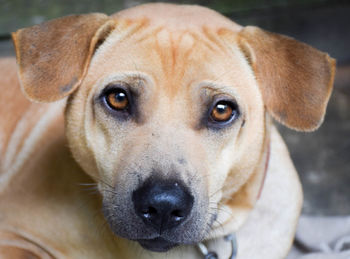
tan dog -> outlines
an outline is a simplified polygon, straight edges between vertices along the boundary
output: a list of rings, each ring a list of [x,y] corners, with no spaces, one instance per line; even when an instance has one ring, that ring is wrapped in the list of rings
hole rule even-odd
[[[313,131],[321,124],[332,88],[335,63],[329,56],[293,39],[251,27],[242,27],[217,13],[203,7],[160,4],[149,4],[126,10],[109,17],[100,13],[65,17],[13,33],[17,57],[19,81],[16,76],[14,59],[1,60],[0,139],[0,255],[4,258],[202,258],[195,244],[203,241],[223,259],[229,256],[231,248],[222,236],[236,232],[238,243],[238,258],[284,258],[291,246],[302,201],[302,193],[298,177],[282,139],[271,122],[270,115],[285,126],[302,131]],[[98,194],[89,194],[82,184],[97,186]],[[27,98],[35,102],[52,102],[48,104],[31,103],[22,96],[19,85]],[[68,96],[68,100],[53,102]],[[62,116],[65,107],[65,124]]]

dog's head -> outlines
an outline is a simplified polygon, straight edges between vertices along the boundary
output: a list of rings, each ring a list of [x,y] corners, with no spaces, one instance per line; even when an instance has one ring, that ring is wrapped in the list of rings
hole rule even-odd
[[[24,92],[31,100],[44,102],[58,100],[69,95],[66,113],[66,130],[72,153],[84,170],[96,180],[103,198],[103,212],[113,232],[123,237],[138,241],[145,248],[156,251],[165,251],[176,245],[194,243],[215,235],[215,230],[232,231],[238,228],[254,205],[261,187],[266,161],[266,148],[268,144],[268,126],[266,112],[284,125],[297,130],[308,131],[316,129],[322,121],[333,83],[334,62],[329,56],[293,39],[264,31],[255,27],[242,27],[212,11],[202,7],[153,4],[130,9],[110,17],[100,14],[93,14],[64,17],[14,33],[20,80]]]

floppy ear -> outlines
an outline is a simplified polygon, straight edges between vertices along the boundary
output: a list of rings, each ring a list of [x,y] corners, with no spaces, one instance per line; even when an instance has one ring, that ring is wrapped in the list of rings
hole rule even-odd
[[[15,46],[20,81],[23,92],[30,100],[41,102],[49,102],[58,100],[72,93],[79,85],[84,77],[90,62],[93,52],[101,42],[107,37],[109,32],[114,28],[114,21],[104,14],[94,13],[93,14],[68,16],[50,21],[31,27],[19,30],[12,35]]]
[[[247,58],[254,71],[266,107],[269,113],[278,121],[288,127],[296,130],[307,131],[311,131],[317,129],[322,122],[333,85],[335,70],[335,60],[331,58],[325,53],[319,51],[305,44],[288,37],[265,31],[256,27],[249,26],[242,29],[238,35],[238,42],[239,46]]]

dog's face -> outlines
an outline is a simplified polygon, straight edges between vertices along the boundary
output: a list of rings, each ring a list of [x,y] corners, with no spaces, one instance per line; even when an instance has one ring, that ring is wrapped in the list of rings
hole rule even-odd
[[[145,28],[141,31],[149,36],[141,42],[138,34],[119,38],[120,30],[113,31],[106,42],[95,54],[83,84],[71,98],[67,111],[67,132],[75,155],[88,173],[98,180],[104,203],[104,212],[113,230],[124,237],[136,240],[166,240],[166,247],[174,244],[198,242],[206,236],[220,212],[222,219],[230,215],[230,210],[218,211],[224,185],[230,172],[230,191],[235,192],[245,183],[259,162],[264,136],[264,111],[262,99],[252,73],[242,53],[236,48],[212,40],[204,34],[199,34],[197,39],[189,32],[179,31],[171,32],[166,28],[154,33],[154,28]],[[160,213],[164,206],[170,206],[164,216]],[[146,247],[160,248],[141,241]],[[246,147],[250,147],[248,158],[245,153]],[[152,199],[163,199],[159,204]],[[228,70],[231,66],[235,71]]]
[[[265,117],[265,105],[273,116],[286,125],[297,129],[308,130],[316,128],[322,118],[329,96],[332,78],[330,58],[293,40],[259,31],[246,30],[209,10],[197,7],[183,7],[168,5],[149,5],[132,9],[116,16],[113,21],[99,18],[94,30],[93,43],[87,47],[86,61],[77,76],[70,77],[70,85],[59,82],[60,90],[46,94],[46,100],[57,99],[77,89],[69,98],[66,113],[66,124],[67,136],[74,156],[84,170],[96,180],[103,199],[103,212],[113,232],[118,235],[139,242],[143,247],[155,251],[165,251],[176,245],[195,243],[214,235],[217,225],[229,226],[228,231],[235,230],[243,221],[246,214],[254,205],[262,182],[265,164],[265,152],[268,132]],[[288,73],[275,71],[271,63],[279,55],[269,48],[273,39],[293,49],[303,65],[310,61],[301,59],[301,52],[312,50],[313,62],[322,63],[323,75],[316,79],[288,64]],[[327,85],[311,103],[303,98],[317,87],[309,86],[304,92],[288,81],[284,90],[276,89],[276,83],[268,77],[289,75],[293,73],[301,73],[305,82],[311,81]],[[31,83],[22,82],[25,92],[33,99],[37,99],[38,89],[28,91],[34,87],[25,87]],[[23,49],[25,39],[23,31],[15,36],[17,49]],[[33,80],[26,75],[22,64],[22,81]],[[265,57],[266,51],[270,51],[268,57],[271,61],[257,62]],[[258,38],[265,47],[260,50],[255,43]],[[265,89],[262,82],[269,81],[270,89]],[[290,98],[297,107],[291,108]],[[277,100],[285,95],[290,99]],[[295,57],[285,55],[294,62]],[[285,59],[279,65],[285,65]],[[163,16],[166,10],[168,17]]]

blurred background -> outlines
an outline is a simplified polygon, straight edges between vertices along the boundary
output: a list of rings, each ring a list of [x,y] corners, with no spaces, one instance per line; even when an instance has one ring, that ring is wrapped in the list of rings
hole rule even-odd
[[[256,25],[268,30],[288,35],[328,53],[337,60],[337,71],[334,91],[330,100],[327,114],[324,123],[318,131],[311,133],[294,132],[283,127],[280,130],[289,147],[290,152],[303,184],[304,196],[303,214],[312,215],[350,215],[350,0],[235,0],[190,0],[186,1],[162,1],[167,2],[205,5],[220,12],[242,25]],[[14,56],[14,51],[10,37],[10,33],[20,28],[36,24],[46,20],[74,13],[101,12],[111,14],[125,8],[152,1],[132,0],[6,0],[0,0],[0,56]]]

